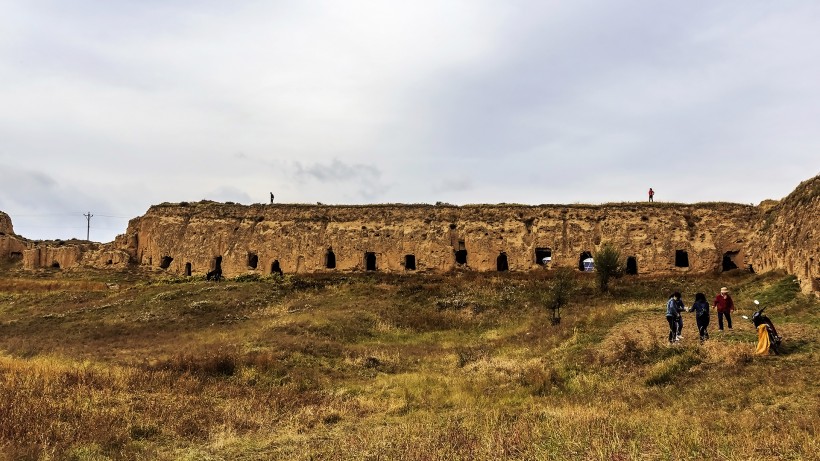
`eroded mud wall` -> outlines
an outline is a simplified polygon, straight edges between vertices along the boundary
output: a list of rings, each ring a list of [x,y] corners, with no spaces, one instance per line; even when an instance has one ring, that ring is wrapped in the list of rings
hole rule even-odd
[[[367,256],[374,257],[376,271],[404,272],[406,257],[412,254],[417,271],[446,271],[459,267],[480,271],[496,271],[504,258],[509,271],[537,269],[536,249],[550,249],[553,266],[577,267],[583,252],[594,253],[604,241],[613,243],[625,256],[635,257],[638,273],[705,272],[719,270],[723,255],[730,251],[738,264],[745,265],[745,251],[752,231],[746,223],[759,219],[757,207],[732,204],[683,205],[535,206],[496,205],[454,206],[410,205],[332,206],[294,205],[231,205],[203,202],[183,205],[167,204],[152,207],[144,216],[131,221],[126,236],[132,256],[138,263],[178,273],[202,274],[213,268],[218,257],[224,274],[229,276],[252,271],[268,274],[275,261],[284,272],[363,271],[368,269]],[[457,264],[458,251],[466,251],[466,264]],[[328,268],[328,255],[332,251],[335,268]],[[684,253],[688,264],[681,266],[679,253]]]

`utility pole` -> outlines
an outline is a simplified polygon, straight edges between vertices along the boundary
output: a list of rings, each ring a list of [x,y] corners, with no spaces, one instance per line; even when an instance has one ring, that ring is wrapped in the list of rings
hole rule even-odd
[[[82,215],[87,218],[87,236],[86,240],[89,241],[90,241],[90,220],[93,215],[92,215],[90,211],[86,214]]]

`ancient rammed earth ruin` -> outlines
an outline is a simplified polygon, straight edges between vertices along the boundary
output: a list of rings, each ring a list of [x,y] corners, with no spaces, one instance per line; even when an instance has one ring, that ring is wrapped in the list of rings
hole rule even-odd
[[[628,274],[710,273],[740,268],[763,272],[779,268],[797,276],[804,292],[820,292],[819,228],[820,220],[820,175],[801,183],[793,193],[779,201],[766,201],[757,206],[723,203],[679,204],[651,203],[593,205],[399,205],[334,206],[291,204],[249,206],[209,202],[152,205],[145,215],[131,220],[125,233],[106,245],[86,242],[34,242],[15,235],[9,217],[0,212],[0,257],[21,261],[26,269],[70,269],[86,267],[119,269],[134,265],[184,276],[202,276],[218,267],[226,277],[247,274],[377,271],[409,273],[458,270],[493,271],[527,271],[564,266],[581,268],[581,262],[609,241],[625,258]]]

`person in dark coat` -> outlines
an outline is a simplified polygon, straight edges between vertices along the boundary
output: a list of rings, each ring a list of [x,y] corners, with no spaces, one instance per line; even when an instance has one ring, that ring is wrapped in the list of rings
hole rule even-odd
[[[705,295],[702,293],[696,293],[694,302],[690,309],[690,311],[695,313],[696,317],[696,321],[701,341],[703,342],[709,338],[707,330],[709,323],[709,316],[710,306],[706,299]]]

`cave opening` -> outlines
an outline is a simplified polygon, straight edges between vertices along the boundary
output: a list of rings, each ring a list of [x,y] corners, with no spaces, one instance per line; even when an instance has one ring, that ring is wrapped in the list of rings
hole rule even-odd
[[[325,255],[325,267],[328,269],[335,269],[336,267],[336,259],[335,254],[332,250],[332,248],[328,248],[328,249]]]
[[[248,259],[247,263],[248,267],[252,269],[256,269],[258,265],[258,255],[255,253],[249,252],[248,255]]]
[[[502,252],[501,252],[497,258],[497,271],[501,272],[506,271],[510,270],[509,269],[508,261],[506,253]]]
[[[191,276],[192,274],[192,263],[188,262],[186,262],[184,271],[184,275],[187,276]]]
[[[541,248],[535,248],[535,262],[539,265],[547,266],[551,262],[552,258],[552,253],[551,248],[545,247]]]
[[[675,267],[689,267],[689,262],[688,253],[684,250],[676,250],[675,255]]]
[[[281,270],[280,264],[278,260],[274,260],[271,265],[270,272],[272,274],[277,274],[282,275],[283,273],[282,268]]]
[[[729,251],[724,254],[722,260],[722,271],[728,271],[738,269],[735,259],[739,252],[737,251]]]
[[[173,260],[173,258],[169,256],[163,256],[160,263],[159,267],[162,269],[168,269],[170,265]]]
[[[405,270],[416,270],[416,260],[415,255],[411,254],[407,254],[409,255],[405,255]]]
[[[365,255],[365,267],[367,271],[376,271],[376,256],[375,252],[366,252]]]
[[[588,271],[592,270],[592,257],[592,253],[588,251],[584,251],[579,255],[579,259],[578,266],[579,271]]]
[[[628,256],[626,262],[625,274],[630,275],[638,275],[638,269],[636,257],[632,256]]]
[[[455,257],[456,263],[462,265],[467,264],[467,252],[465,242],[464,240],[458,240],[458,249],[455,253]]]

